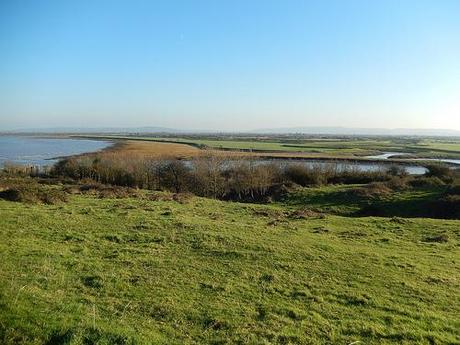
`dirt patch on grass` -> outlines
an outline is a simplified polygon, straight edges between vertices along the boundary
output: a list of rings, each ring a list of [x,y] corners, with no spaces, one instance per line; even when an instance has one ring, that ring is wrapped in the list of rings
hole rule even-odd
[[[154,192],[147,195],[147,199],[151,201],[175,201],[179,203],[184,204],[188,203],[194,196],[193,194],[189,193],[176,193],[158,192]]]
[[[447,243],[449,240],[449,238],[447,234],[441,234],[439,235],[426,237],[423,241],[425,242],[434,243]]]
[[[84,184],[76,185],[72,185],[64,187],[64,192],[71,194],[78,194],[93,195],[101,198],[137,198],[143,195],[139,190],[133,188],[116,186],[110,185],[106,185],[94,182],[89,182]]]
[[[283,217],[286,215],[285,214],[282,210],[272,209],[254,209],[252,213],[256,216],[274,218],[278,218]]]
[[[305,208],[301,209],[295,210],[289,213],[288,216],[291,219],[309,219],[313,218],[320,219],[326,218],[324,214],[308,208]]]

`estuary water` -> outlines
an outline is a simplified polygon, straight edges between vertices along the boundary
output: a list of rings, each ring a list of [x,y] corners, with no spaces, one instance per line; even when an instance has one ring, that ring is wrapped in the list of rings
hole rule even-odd
[[[90,152],[98,151],[111,145],[111,142],[105,141],[81,139],[59,138],[32,137],[30,136],[0,136],[0,168],[7,162],[14,164],[37,166],[49,166],[55,163],[58,157],[68,156]]]
[[[434,158],[410,158],[411,154],[409,153],[385,152],[385,153],[378,155],[371,156],[367,156],[364,158],[371,159],[380,159],[384,160],[388,159],[402,155],[403,156],[407,156],[407,158],[403,158],[406,160],[415,161],[429,161],[447,163],[454,165],[459,165],[460,167],[460,159],[456,159]]]
[[[333,169],[337,171],[351,171],[372,172],[383,171],[392,166],[399,166],[406,170],[407,173],[411,175],[423,175],[427,170],[425,167],[417,165],[387,163],[383,161],[381,162],[370,162],[348,161],[319,160],[299,159],[294,160],[286,159],[263,159],[258,161],[259,164],[264,164],[275,163],[284,166],[292,164],[302,165],[311,168],[326,168]]]

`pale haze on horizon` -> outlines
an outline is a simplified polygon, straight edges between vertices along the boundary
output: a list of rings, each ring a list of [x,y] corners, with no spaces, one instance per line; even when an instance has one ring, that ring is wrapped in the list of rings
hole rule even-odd
[[[367,128],[440,128],[460,130],[460,1],[414,1],[260,1],[21,1],[6,0],[0,2],[0,130],[55,127],[127,127],[158,126],[185,129],[245,130],[265,128],[337,126]]]

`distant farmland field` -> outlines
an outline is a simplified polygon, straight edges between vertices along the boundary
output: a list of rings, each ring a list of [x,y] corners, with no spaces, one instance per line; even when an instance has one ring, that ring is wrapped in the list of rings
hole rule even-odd
[[[135,136],[102,136],[105,138],[128,139],[140,141],[165,142],[176,144],[183,144],[199,148],[209,148],[221,150],[225,150],[261,152],[284,153],[293,155],[302,154],[306,156],[317,157],[359,158],[386,152],[394,152],[404,154],[408,153],[418,158],[460,158],[460,139],[407,139],[395,138],[369,139],[365,138],[319,139],[297,139],[270,137],[265,138],[230,138],[225,135],[208,138],[197,136],[185,137],[157,137]],[[171,149],[184,150],[176,146]]]

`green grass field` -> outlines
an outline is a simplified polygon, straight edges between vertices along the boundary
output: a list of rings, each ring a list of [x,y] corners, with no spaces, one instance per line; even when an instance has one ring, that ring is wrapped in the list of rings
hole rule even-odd
[[[305,189],[286,201],[267,205],[241,204],[191,197],[180,203],[173,200],[152,201],[147,198],[103,199],[82,195],[71,196],[69,202],[53,205],[27,204],[0,200],[0,343],[6,344],[359,344],[460,344],[460,252],[460,221],[392,218],[354,218],[333,215],[298,217],[291,211],[302,207],[307,200],[317,208],[328,207],[342,187],[336,189]],[[449,240],[440,243],[429,240],[441,234]]]

